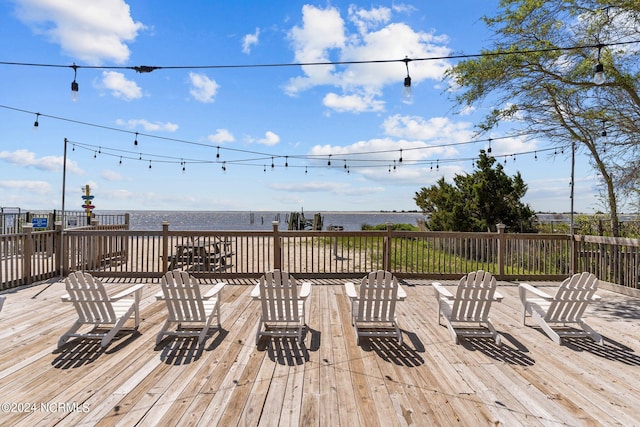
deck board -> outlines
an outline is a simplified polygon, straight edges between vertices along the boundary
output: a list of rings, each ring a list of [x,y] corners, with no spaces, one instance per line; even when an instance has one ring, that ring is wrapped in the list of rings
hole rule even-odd
[[[315,281],[307,305],[308,330],[303,345],[291,338],[262,338],[257,347],[254,340],[261,306],[250,298],[251,282],[236,281],[226,286],[222,295],[222,331],[214,330],[201,348],[193,337],[166,338],[156,347],[155,337],[166,317],[166,307],[153,297],[160,285],[150,280],[144,287],[139,331],[124,333],[103,351],[96,340],[77,339],[56,350],[57,340],[76,318],[72,305],[59,300],[65,292],[62,282],[51,281],[7,292],[7,300],[0,315],[0,341],[0,403],[35,403],[37,407],[21,412],[2,411],[0,418],[3,425],[129,425],[355,426],[463,425],[552,426],[640,425],[640,336],[640,299],[600,289],[601,300],[588,308],[586,321],[606,338],[603,347],[586,338],[571,339],[559,347],[529,321],[522,326],[517,286],[504,281],[498,284],[505,300],[492,306],[491,318],[503,337],[503,347],[486,338],[467,338],[455,346],[445,326],[437,324],[435,299],[428,281],[410,281],[404,285],[408,297],[396,307],[404,339],[402,346],[392,339],[364,339],[359,347],[351,324],[350,306],[340,280]],[[131,284],[115,282],[107,284],[113,294]],[[62,410],[43,410],[39,404],[52,405],[67,404]],[[68,410],[74,404],[88,410]]]

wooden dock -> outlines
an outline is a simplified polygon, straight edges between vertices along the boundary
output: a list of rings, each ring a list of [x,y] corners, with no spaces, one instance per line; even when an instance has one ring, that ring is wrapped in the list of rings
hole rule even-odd
[[[103,352],[96,340],[74,340],[57,350],[56,341],[76,318],[72,305],[59,300],[65,292],[62,283],[54,280],[9,292],[0,316],[0,424],[21,426],[50,425],[103,425],[306,426],[624,426],[640,425],[640,299],[602,290],[598,292],[603,298],[588,309],[586,321],[606,338],[602,347],[587,338],[573,339],[559,347],[535,327],[521,325],[516,284],[501,281],[499,287],[505,301],[492,305],[492,321],[504,338],[501,348],[488,338],[466,339],[456,346],[445,328],[437,323],[435,299],[428,281],[411,280],[403,285],[409,297],[398,305],[398,319],[404,333],[404,344],[388,339],[366,339],[358,347],[350,321],[350,309],[341,280],[315,281],[307,307],[309,329],[302,347],[294,339],[263,339],[258,347],[254,346],[259,313],[259,302],[250,300],[251,282],[230,283],[222,293],[222,331],[213,333],[200,349],[195,338],[167,338],[156,347],[154,338],[167,314],[164,303],[153,298],[160,284],[147,282],[141,307],[142,321],[138,333],[124,333]],[[132,284],[128,282],[107,284],[114,293]]]

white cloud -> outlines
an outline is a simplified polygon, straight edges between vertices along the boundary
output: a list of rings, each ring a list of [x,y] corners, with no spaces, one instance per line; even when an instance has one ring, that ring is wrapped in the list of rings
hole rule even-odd
[[[235,141],[235,138],[231,132],[226,129],[216,129],[216,133],[208,135],[207,138],[210,142],[215,143],[222,143],[231,142]]]
[[[471,141],[474,135],[473,128],[473,124],[469,122],[453,122],[445,117],[434,117],[427,120],[418,116],[412,116],[394,115],[386,118],[382,125],[386,135],[400,138],[417,139],[417,140],[446,141],[450,144]]]
[[[243,46],[242,50],[244,54],[249,54],[251,51],[252,46],[258,44],[259,40],[260,31],[257,27],[256,30],[254,34],[248,34],[243,37]]]
[[[256,141],[257,143],[269,146],[277,145],[280,141],[280,137],[272,131],[268,131],[265,133],[265,137]]]
[[[356,62],[378,60],[396,60],[389,63],[307,66],[302,67],[303,75],[290,79],[285,87],[286,93],[292,96],[310,88],[325,85],[342,89],[342,94],[332,94],[324,99],[325,105],[344,111],[363,112],[358,106],[345,110],[346,103],[363,94],[376,98],[381,96],[384,87],[388,85],[401,86],[407,69],[401,58],[422,58],[447,56],[451,51],[446,45],[447,37],[412,29],[404,23],[392,22],[392,12],[400,9],[376,8],[364,9],[349,7],[349,18],[355,29],[348,27],[336,8],[330,7],[323,9],[305,4],[303,8],[303,21],[301,26],[294,26],[289,33],[296,60],[300,62]],[[446,60],[409,61],[409,70],[414,86],[427,79],[439,82],[450,65]],[[376,107],[364,111],[379,111],[380,104],[368,103]]]
[[[190,72],[189,75],[189,80],[192,87],[190,90],[190,94],[198,101],[205,103],[213,103],[215,100],[215,96],[219,87],[215,80],[210,79],[207,75]]]
[[[126,79],[125,75],[122,73],[110,71],[103,71],[102,76],[102,81],[96,85],[100,88],[108,89],[114,97],[129,101],[130,100],[142,98],[142,91],[136,82]]]
[[[44,194],[49,193],[52,189],[51,184],[45,181],[11,180],[0,180],[0,188],[3,188],[13,190],[17,190],[31,193]]]
[[[382,24],[387,23],[391,18],[391,9],[385,7],[373,8],[369,10],[360,9],[353,5],[349,7],[349,18],[358,28],[360,33],[366,33],[370,27],[377,27]]]
[[[115,171],[110,170],[106,170],[101,173],[101,177],[108,181],[120,181],[124,180],[124,179],[123,175]]]
[[[126,43],[134,41],[137,36],[145,27],[142,23],[134,21],[130,14],[129,5],[123,0],[94,0],[80,4],[74,1],[46,0],[14,0],[17,5],[16,11],[18,18],[30,27],[34,33],[44,35],[52,42],[60,45],[64,53],[83,62],[93,65],[99,65],[106,61],[112,61],[118,63],[124,63],[129,59],[130,51]]]
[[[33,167],[40,170],[51,171],[59,171],[63,170],[64,156],[45,156],[37,159],[34,153],[25,149],[22,149],[11,152],[5,151],[0,151],[0,159],[14,165],[26,167]],[[79,168],[76,162],[67,159],[67,171],[78,174],[84,174],[83,170]]]
[[[124,126],[130,129],[142,128],[146,131],[159,131],[174,132],[178,130],[179,126],[176,124],[169,122],[164,123],[160,122],[150,122],[145,119],[133,119],[127,120],[117,119],[116,124],[120,126]]]
[[[348,95],[340,95],[332,92],[324,96],[323,104],[327,107],[339,112],[353,112],[358,113],[363,112],[380,111],[384,111],[384,101],[374,99],[373,95],[360,95],[356,94]]]

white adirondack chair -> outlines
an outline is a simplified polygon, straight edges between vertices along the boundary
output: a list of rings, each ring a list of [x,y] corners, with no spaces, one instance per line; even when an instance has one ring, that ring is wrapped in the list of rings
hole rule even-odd
[[[166,273],[161,280],[162,293],[156,294],[156,299],[165,301],[168,311],[168,317],[156,338],[156,344],[159,344],[165,335],[182,336],[198,336],[198,343],[202,344],[214,320],[217,320],[216,328],[221,329],[220,316],[220,304],[221,292],[226,284],[222,281],[202,296],[198,280],[184,271],[174,270]],[[169,330],[173,324],[178,324],[175,329]]]
[[[587,272],[572,275],[562,282],[556,293],[552,296],[528,284],[523,283],[519,285],[519,294],[522,304],[522,319],[523,325],[528,314],[555,343],[560,344],[562,337],[583,337],[588,336],[598,343],[603,344],[603,338],[581,319],[589,303],[601,299],[595,294],[599,281],[595,275]],[[574,329],[571,325],[579,326],[581,330]],[[534,294],[529,298],[528,293]]]
[[[399,344],[402,344],[402,333],[398,325],[395,312],[397,301],[405,299],[407,295],[398,283],[397,278],[389,272],[382,270],[378,270],[370,273],[361,280],[358,292],[353,282],[345,282],[345,292],[351,301],[352,311],[352,324],[355,328],[357,343],[360,344],[360,337],[366,336],[371,337],[397,337]]]
[[[122,328],[127,320],[133,315],[136,331],[139,325],[139,303],[144,284],[137,284],[113,296],[108,296],[105,288],[101,281],[88,273],[77,271],[70,274],[65,280],[67,294],[61,298],[66,302],[72,302],[78,314],[78,318],[68,331],[61,336],[58,342],[58,347],[62,346],[72,337],[76,337],[101,339],[101,346],[105,348]],[[91,331],[84,333],[76,333],[84,325],[93,325],[94,327]],[[107,332],[98,332],[103,327]],[[128,295],[133,295],[133,298],[125,299]]]
[[[276,269],[266,273],[261,277],[252,294],[253,299],[259,299],[261,304],[261,315],[256,336],[256,345],[258,345],[261,336],[296,336],[301,345],[303,341],[303,332],[306,327],[305,316],[305,301],[311,290],[311,283],[303,282],[301,288],[298,287],[296,279],[287,273]]]
[[[497,345],[501,345],[501,336],[492,323],[489,317],[491,305],[495,300],[499,302],[504,298],[496,289],[496,281],[491,273],[480,270],[475,272],[471,272],[461,278],[458,283],[455,296],[439,282],[432,283],[437,303],[439,325],[441,314],[455,343],[459,344],[459,336],[489,336],[493,338]]]

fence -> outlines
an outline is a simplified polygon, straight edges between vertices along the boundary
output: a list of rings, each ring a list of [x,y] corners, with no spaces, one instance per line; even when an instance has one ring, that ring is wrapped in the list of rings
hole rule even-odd
[[[218,279],[260,276],[265,271],[278,268],[288,271],[301,278],[356,277],[376,269],[386,269],[403,278],[424,278],[455,279],[469,271],[481,269],[492,272],[501,280],[562,280],[574,271],[591,271],[602,280],[630,289],[639,289],[640,240],[592,236],[575,236],[573,244],[569,235],[505,233],[503,226],[495,233],[425,232],[392,231],[391,227],[383,231],[281,231],[275,222],[272,231],[171,231],[165,222],[161,231],[131,231],[124,225],[94,225],[70,230],[34,231],[30,224],[25,225],[25,232],[0,236],[0,290],[28,284],[77,270],[89,271],[96,276],[130,278],[158,278],[168,270],[177,268],[187,270],[197,277]]]
[[[91,225],[91,221],[96,221],[100,224],[107,225],[128,225],[130,220],[129,214],[93,214],[89,217],[85,211],[65,211],[64,216],[64,222],[62,216],[62,211],[23,211],[18,208],[0,208],[0,235],[22,233],[24,224],[31,224],[38,230],[54,230],[57,222],[63,222],[67,226],[64,228],[73,228]]]

